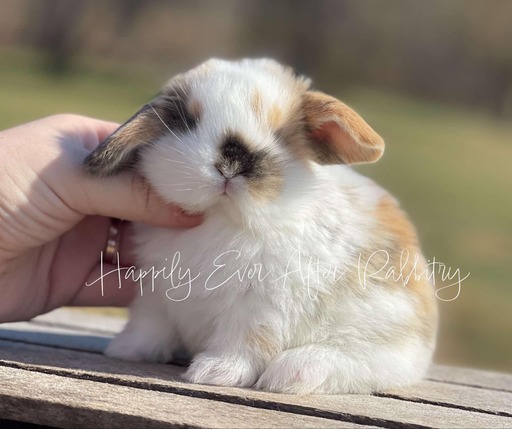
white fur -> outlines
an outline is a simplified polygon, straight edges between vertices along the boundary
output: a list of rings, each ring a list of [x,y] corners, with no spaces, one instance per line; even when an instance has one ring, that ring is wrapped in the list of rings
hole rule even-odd
[[[360,204],[374,208],[385,191],[345,166],[326,167],[297,161],[281,145],[276,145],[271,130],[261,124],[248,107],[255,88],[262,94],[263,109],[276,103],[286,109],[296,98],[295,80],[274,63],[266,60],[232,63],[215,60],[208,64],[208,72],[197,69],[189,80],[191,96],[202,104],[202,115],[196,130],[176,137],[167,135],[143,153],[141,170],[161,196],[190,210],[205,212],[205,223],[191,230],[174,230],[136,225],[138,263],[143,270],[166,268],[169,275],[174,257],[175,270],[169,278],[157,277],[153,291],[150,279],[144,279],[143,295],[134,302],[127,328],[108,346],[107,355],[125,359],[167,362],[179,348],[185,348],[194,359],[185,376],[192,382],[239,386],[254,386],[259,389],[302,394],[309,393],[369,392],[412,382],[423,375],[431,359],[432,348],[413,332],[399,343],[381,341],[381,334],[414,320],[414,299],[404,290],[392,291],[370,282],[366,289],[344,283],[343,270],[357,270],[353,252],[371,246],[373,219],[361,213]],[[256,146],[269,149],[286,162],[283,188],[276,200],[258,203],[249,195],[244,177],[234,177],[227,196],[222,194],[224,181],[213,165],[219,140],[227,130],[236,131]],[[270,351],[253,340],[255,335],[262,335]],[[322,277],[329,269],[342,278],[336,281],[330,276]],[[347,187],[359,197],[359,201],[348,198]],[[186,269],[195,280],[188,286]]]

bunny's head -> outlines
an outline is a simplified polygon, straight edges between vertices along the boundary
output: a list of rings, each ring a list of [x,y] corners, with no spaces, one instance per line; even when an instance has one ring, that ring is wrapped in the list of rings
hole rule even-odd
[[[272,60],[264,59],[233,62],[214,59],[170,80],[157,97],[138,111],[132,118],[118,129],[87,158],[85,164],[89,173],[98,176],[113,175],[130,168],[136,168],[163,198],[176,203],[191,211],[203,211],[217,205],[227,206],[240,213],[259,212],[267,207],[291,200],[309,186],[324,164],[348,164],[374,162],[383,154],[384,142],[357,113],[335,98],[309,89],[310,82]]]

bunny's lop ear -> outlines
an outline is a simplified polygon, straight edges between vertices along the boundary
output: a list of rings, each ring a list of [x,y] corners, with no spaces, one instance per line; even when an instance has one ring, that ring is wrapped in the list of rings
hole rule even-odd
[[[187,108],[186,98],[182,93],[173,89],[165,88],[163,92],[151,102],[145,105],[133,116],[113,133],[92,152],[88,156],[84,162],[86,171],[93,176],[110,176],[132,167],[137,161],[139,152],[144,146],[148,146],[166,134],[175,135],[193,129],[198,118],[190,113]]]
[[[100,177],[113,175],[129,168],[135,164],[137,157],[137,152],[139,147],[156,139],[163,133],[163,125],[159,122],[158,118],[152,108],[153,102],[143,106],[140,110],[102,142],[95,150],[88,155],[84,162],[86,171],[91,175]]]
[[[308,91],[303,96],[303,108],[306,124],[306,129],[315,161],[321,164],[337,164],[341,163],[350,164],[375,162],[381,157],[384,151],[384,141],[356,112],[340,101],[335,98],[320,92]]]

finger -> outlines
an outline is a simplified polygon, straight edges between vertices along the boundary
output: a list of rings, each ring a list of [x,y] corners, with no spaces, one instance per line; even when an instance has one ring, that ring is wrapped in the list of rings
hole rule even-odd
[[[87,117],[68,114],[59,115],[49,118],[55,121],[57,127],[61,129],[65,129],[67,133],[73,133],[80,137],[85,148],[89,151],[94,149],[120,126],[118,123]]]
[[[76,196],[77,209],[82,213],[114,217],[126,220],[143,222],[157,226],[170,227],[191,227],[199,225],[203,220],[201,215],[186,213],[177,206],[167,203],[157,196],[144,179],[135,173],[128,172],[119,175],[100,179],[83,174],[81,182],[83,187],[83,194]]]
[[[197,215],[191,216],[186,214],[177,206],[168,204],[158,197],[150,188],[147,182],[139,175],[134,172],[128,172],[116,176],[99,179],[88,175],[82,167],[69,183],[64,184],[64,201],[69,201],[72,208],[83,214],[107,216],[134,221],[139,221],[159,226],[170,227],[190,227],[198,225],[202,221],[202,217]],[[118,124],[85,117],[76,117],[72,115],[60,115],[51,119],[59,122],[61,127],[67,128],[69,133],[75,134],[82,141],[83,150],[75,151],[73,156],[76,167],[81,166],[83,159],[95,146],[117,128]]]
[[[85,117],[80,117],[80,120],[73,124],[81,128],[76,130],[77,135],[81,137],[83,146],[89,151],[93,150],[103,141],[119,127],[118,123],[111,122]]]
[[[117,129],[120,125],[120,124],[112,122],[98,121],[97,128],[96,126],[97,139],[100,143],[104,140]]]
[[[136,261],[134,249],[133,234],[134,233],[133,226],[130,222],[121,222],[116,226],[119,229],[118,236],[119,245],[118,250],[119,258],[121,267],[128,267],[136,264]],[[103,247],[97,251],[97,261],[100,261],[101,257],[101,250],[105,251],[107,241],[110,237],[110,228],[113,222],[108,218],[99,217],[99,219],[104,220],[104,227],[102,222],[97,222],[97,228],[101,234]]]
[[[134,249],[133,234],[133,225],[128,222],[122,222],[119,227],[120,228],[119,239],[119,257],[121,266],[127,266],[136,265],[136,261]]]

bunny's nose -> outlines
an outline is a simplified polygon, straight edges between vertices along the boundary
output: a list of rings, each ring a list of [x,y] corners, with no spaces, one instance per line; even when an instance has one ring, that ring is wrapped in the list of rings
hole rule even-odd
[[[227,179],[231,179],[239,174],[239,173],[236,169],[229,165],[223,165],[219,163],[215,163],[215,167],[220,174]]]
[[[237,135],[229,132],[225,137],[219,149],[219,156],[215,164],[215,166],[221,175],[228,179],[230,179],[238,175],[242,175],[248,177],[252,176],[255,171],[260,158],[255,152],[250,150],[247,144]]]

